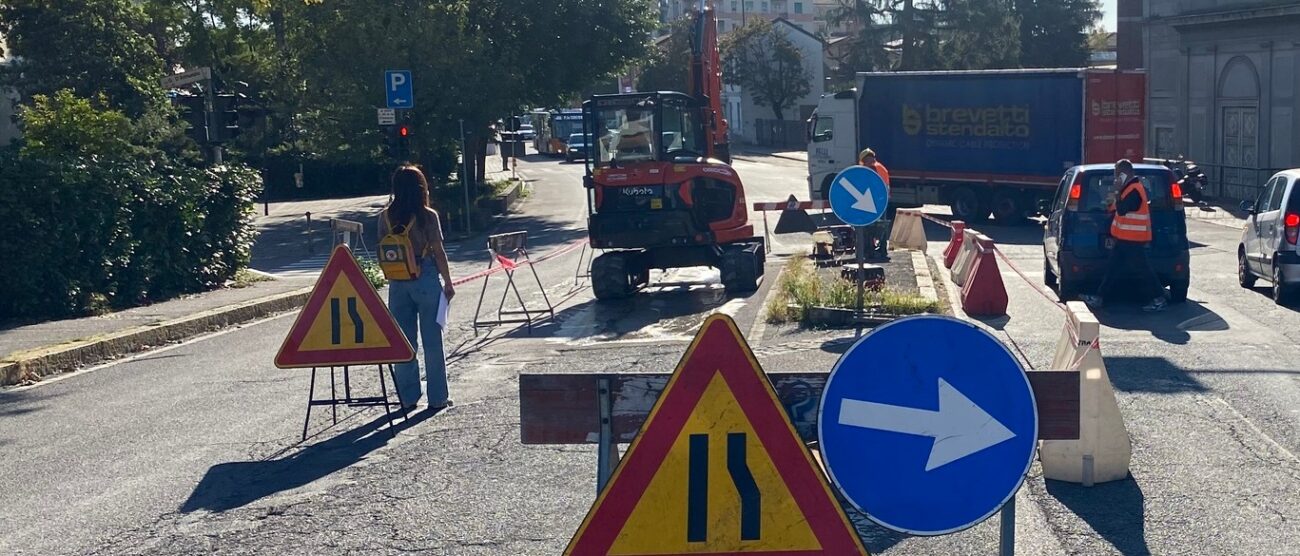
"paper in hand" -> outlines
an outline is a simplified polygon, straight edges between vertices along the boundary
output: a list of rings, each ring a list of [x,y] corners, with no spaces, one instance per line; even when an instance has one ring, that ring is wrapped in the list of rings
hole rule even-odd
[[[447,322],[449,307],[449,301],[446,297],[445,290],[440,291],[439,305],[436,319],[439,326],[445,329]]]

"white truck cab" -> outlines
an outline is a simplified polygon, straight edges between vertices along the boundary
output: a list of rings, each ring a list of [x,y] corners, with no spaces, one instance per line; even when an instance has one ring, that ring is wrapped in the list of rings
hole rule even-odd
[[[828,200],[829,187],[834,176],[847,167],[857,164],[857,149],[858,137],[855,90],[851,90],[832,94],[823,94],[809,122],[809,140],[807,148],[809,171],[809,198],[815,200]]]

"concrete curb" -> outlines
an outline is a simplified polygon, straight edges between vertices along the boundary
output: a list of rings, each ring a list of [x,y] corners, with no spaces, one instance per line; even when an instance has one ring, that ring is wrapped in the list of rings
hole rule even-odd
[[[297,290],[271,295],[170,320],[16,353],[0,361],[0,387],[36,381],[42,378],[141,351],[164,344],[180,341],[201,334],[301,307],[310,295],[312,287],[305,287]]]

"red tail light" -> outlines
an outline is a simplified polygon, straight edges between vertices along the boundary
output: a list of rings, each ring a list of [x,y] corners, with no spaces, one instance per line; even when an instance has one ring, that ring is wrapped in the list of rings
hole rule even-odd
[[[1069,196],[1067,204],[1067,209],[1076,209],[1082,194],[1082,182],[1077,182],[1072,184],[1069,191]]]
[[[1172,198],[1176,201],[1180,199],[1183,195],[1181,187],[1179,183],[1175,182],[1171,185],[1171,194]]]
[[[1284,220],[1285,230],[1285,235],[1286,239],[1289,244],[1296,245],[1300,239],[1300,214],[1294,213],[1287,213]]]

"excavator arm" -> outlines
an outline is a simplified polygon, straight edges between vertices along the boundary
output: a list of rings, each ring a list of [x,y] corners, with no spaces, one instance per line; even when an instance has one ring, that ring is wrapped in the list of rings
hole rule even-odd
[[[697,98],[701,105],[707,143],[708,157],[722,160],[730,164],[728,132],[728,124],[723,115],[722,104],[721,60],[718,44],[718,36],[716,19],[713,8],[705,5],[704,0],[699,0],[692,33],[692,50],[688,83],[689,93]]]

